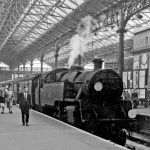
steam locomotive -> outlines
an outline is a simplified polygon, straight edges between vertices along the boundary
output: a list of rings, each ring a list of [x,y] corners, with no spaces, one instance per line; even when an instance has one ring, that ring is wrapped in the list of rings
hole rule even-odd
[[[123,90],[123,83],[121,77],[114,70],[110,69],[102,69],[102,60],[98,59],[94,59],[94,71],[86,71],[80,66],[73,66],[69,69],[63,68],[56,69],[47,73],[43,74],[39,74],[35,76],[29,77],[23,80],[17,81],[13,80],[13,84],[16,84],[18,88],[18,93],[20,88],[27,84],[30,90],[32,99],[32,105],[33,109],[37,110],[50,115],[63,121],[83,129],[87,131],[115,142],[124,146],[126,142],[126,136],[130,131],[134,120],[128,117],[128,112],[131,108],[131,103],[124,101],[122,101],[121,97]]]

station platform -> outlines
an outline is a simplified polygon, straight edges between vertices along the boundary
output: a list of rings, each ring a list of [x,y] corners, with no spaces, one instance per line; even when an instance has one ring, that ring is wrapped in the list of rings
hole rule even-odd
[[[134,110],[136,110],[138,115],[140,115],[150,117],[150,107],[146,108],[139,108]]]
[[[140,108],[132,110],[135,111],[137,115],[136,119],[138,120],[136,121],[138,126],[136,127],[138,127],[136,131],[137,132],[133,134],[133,136],[140,139],[144,139],[145,141],[149,141],[150,141],[150,112],[150,107],[146,108]],[[149,146],[150,144],[150,142],[149,142]]]
[[[116,144],[90,134],[71,126],[61,122],[55,119],[40,113],[33,110],[30,111],[30,119],[29,126],[23,126],[21,120],[21,114],[20,109],[16,106],[14,106],[12,114],[9,114],[7,109],[6,109],[4,114],[0,114],[0,149],[3,150],[101,150],[118,150],[127,149],[127,148],[120,146]]]

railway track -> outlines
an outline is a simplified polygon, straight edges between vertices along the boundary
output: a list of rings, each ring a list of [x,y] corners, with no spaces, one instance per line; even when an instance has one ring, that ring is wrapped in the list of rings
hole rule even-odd
[[[150,137],[146,136],[136,133],[131,133],[133,134],[129,137],[128,138],[129,141],[142,145],[147,146],[145,147],[149,147],[150,150]]]
[[[127,141],[127,145],[126,143],[125,147],[131,150],[149,150],[150,148],[150,147],[144,145],[139,143],[128,140]]]

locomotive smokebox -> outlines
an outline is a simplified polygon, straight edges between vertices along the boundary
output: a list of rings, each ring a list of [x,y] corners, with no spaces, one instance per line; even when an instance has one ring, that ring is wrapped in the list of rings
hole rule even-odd
[[[94,64],[94,70],[102,69],[103,60],[98,58],[96,58],[92,61]]]

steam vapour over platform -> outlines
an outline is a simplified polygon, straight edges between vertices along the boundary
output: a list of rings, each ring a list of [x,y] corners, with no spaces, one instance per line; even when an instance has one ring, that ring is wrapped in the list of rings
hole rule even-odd
[[[88,42],[89,42],[92,35],[92,30],[93,26],[97,26],[97,21],[90,16],[85,16],[87,17],[82,18],[80,22],[77,27],[77,33],[79,33],[75,35],[71,38],[70,43],[71,51],[69,56],[68,65],[69,68],[73,65],[75,60],[79,55],[83,56],[83,54],[89,50],[87,47]]]

